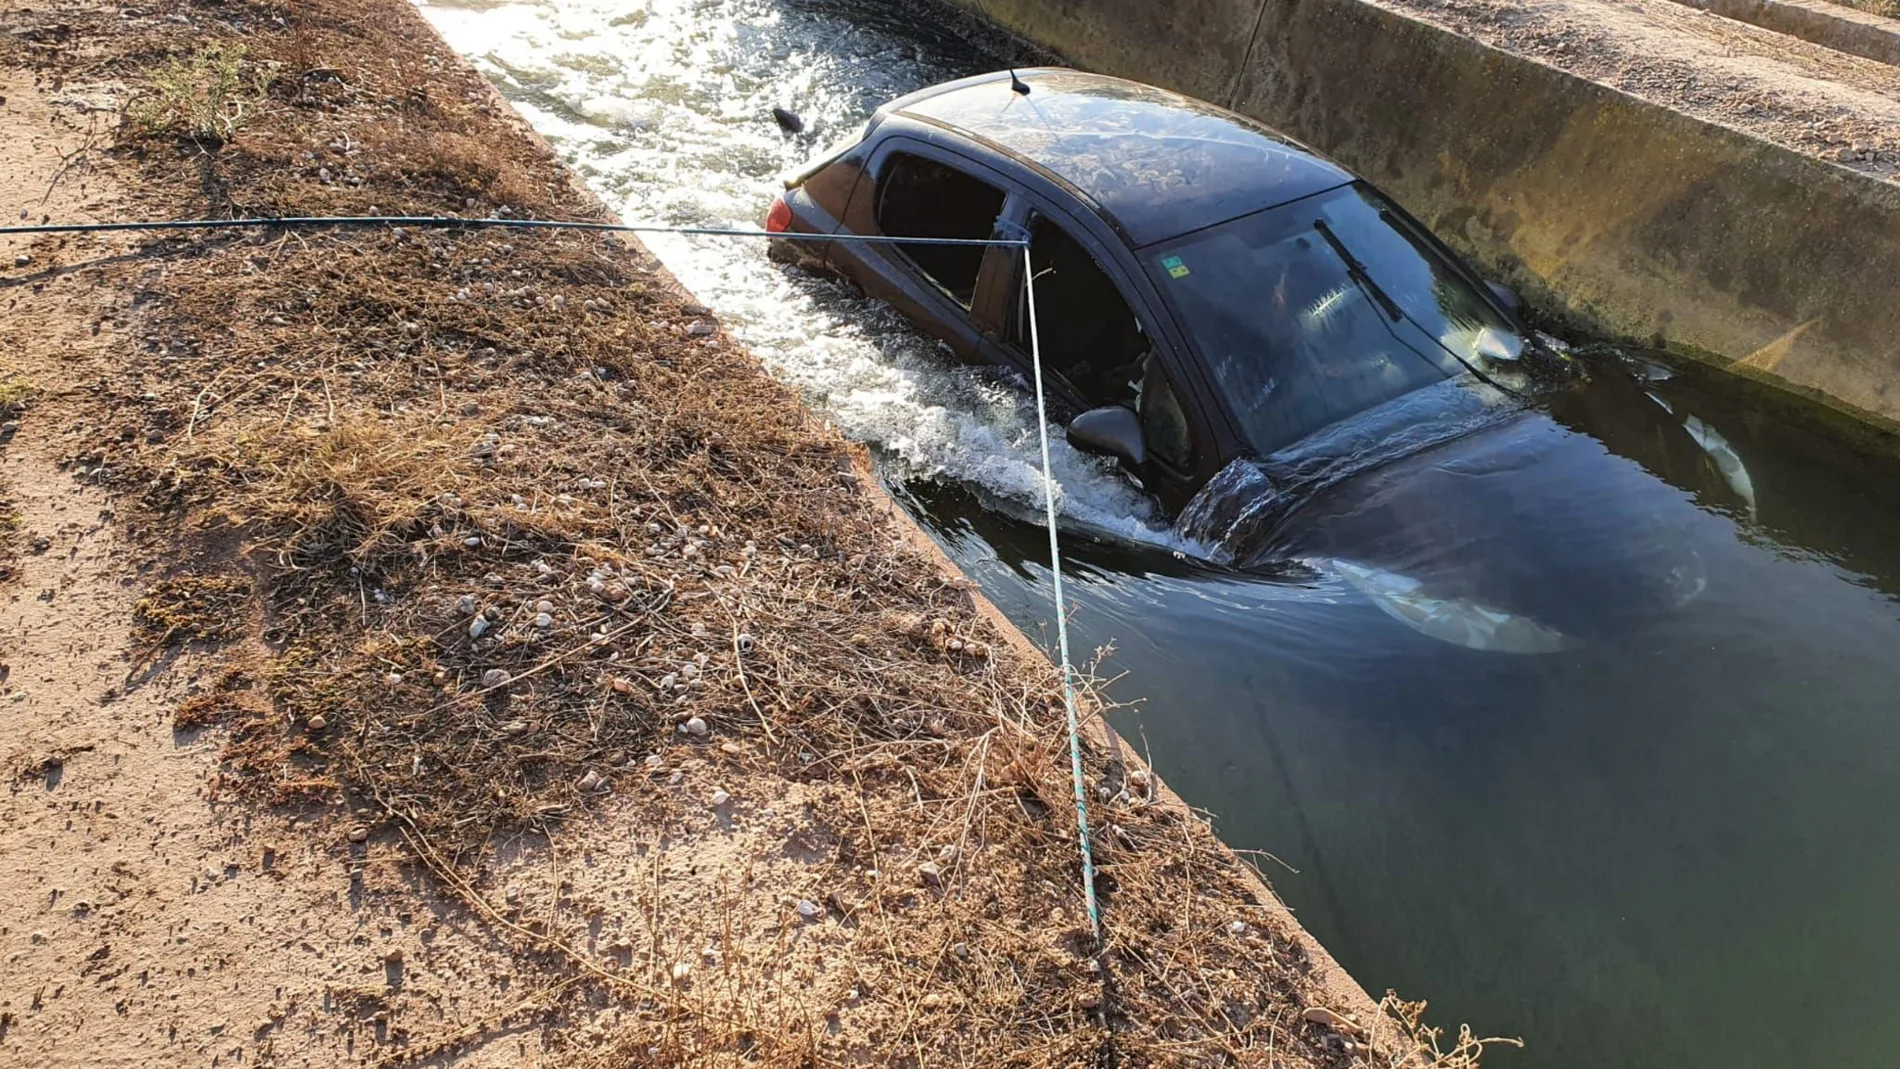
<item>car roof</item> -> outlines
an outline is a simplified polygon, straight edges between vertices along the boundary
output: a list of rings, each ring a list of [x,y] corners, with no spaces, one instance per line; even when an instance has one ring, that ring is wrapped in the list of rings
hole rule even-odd
[[[1179,94],[1122,79],[1057,68],[1040,68],[1014,72],[1031,91],[1025,96],[1014,91],[1007,71],[952,82],[893,102],[887,109],[960,133],[1051,174],[1085,195],[1137,248],[1351,182],[1355,176],[1284,135],[1237,114]]]

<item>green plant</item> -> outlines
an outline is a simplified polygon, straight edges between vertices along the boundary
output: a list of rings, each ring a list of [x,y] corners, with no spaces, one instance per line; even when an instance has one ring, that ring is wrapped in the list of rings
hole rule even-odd
[[[0,420],[11,420],[23,413],[39,392],[37,387],[27,380],[15,378],[0,378]]]
[[[169,134],[218,145],[230,141],[255,110],[274,72],[274,64],[249,61],[244,45],[212,45],[188,57],[172,59],[153,73],[150,92],[133,103],[126,113],[129,124],[144,134]]]

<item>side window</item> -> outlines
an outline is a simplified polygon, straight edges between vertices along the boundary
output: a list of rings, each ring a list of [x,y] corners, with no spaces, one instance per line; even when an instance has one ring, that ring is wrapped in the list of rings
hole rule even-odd
[[[882,234],[899,237],[939,237],[983,240],[990,238],[1004,202],[1004,192],[951,167],[919,156],[899,153],[889,158],[877,195],[874,217]],[[920,270],[968,310],[971,305],[985,250],[983,246],[902,245],[897,246]]]
[[[1149,359],[1141,388],[1139,414],[1145,443],[1151,455],[1181,472],[1191,469],[1193,461],[1192,439],[1187,416],[1164,369],[1156,359]]]
[[[1123,405],[1134,408],[1149,343],[1137,319],[1111,278],[1080,243],[1046,217],[1034,216],[1030,225],[1030,258],[1035,277],[1037,332],[1044,368],[1060,376],[1092,406]],[[1018,292],[1009,340],[1025,354],[1031,351],[1025,297]]]

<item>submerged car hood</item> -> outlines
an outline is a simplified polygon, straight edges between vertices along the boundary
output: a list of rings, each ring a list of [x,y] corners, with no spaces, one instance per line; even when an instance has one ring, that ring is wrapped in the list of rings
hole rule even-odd
[[[1395,618],[1426,635],[1473,648],[1525,653],[1553,651],[1622,628],[1639,616],[1678,608],[1700,595],[1708,581],[1691,533],[1699,524],[1723,521],[1702,507],[1741,508],[1744,504],[1706,447],[1671,413],[1612,372],[1523,405],[1452,383],[1421,391],[1267,458],[1235,461],[1182,513],[1182,531],[1234,567],[1259,568],[1301,561],[1373,601]]]

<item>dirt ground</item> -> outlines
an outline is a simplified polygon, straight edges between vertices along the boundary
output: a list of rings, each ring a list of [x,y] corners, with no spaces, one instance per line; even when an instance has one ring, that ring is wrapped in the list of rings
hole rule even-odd
[[[1715,123],[1742,130],[1801,153],[1880,178],[1900,181],[1900,68],[1838,52],[1799,39],[1704,12],[1669,0],[1380,0],[1389,5],[1510,52],[1520,54]]]
[[[0,976],[0,1065],[1091,1065],[1475,1065],[1476,1042],[1436,1039],[1405,1003],[1376,1009],[1234,856],[1131,757],[1089,747],[1108,949],[1096,955],[1082,908],[1060,701],[1048,663],[999,622],[875,489],[861,454],[813,421],[637,246],[589,234],[377,230],[0,239]],[[129,8],[65,5],[0,11],[0,203],[9,219],[87,220],[369,212],[600,218],[546,149],[400,0],[166,3]]]

